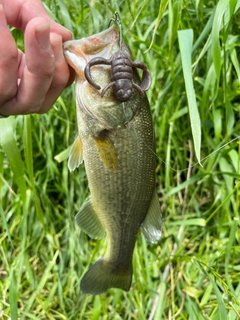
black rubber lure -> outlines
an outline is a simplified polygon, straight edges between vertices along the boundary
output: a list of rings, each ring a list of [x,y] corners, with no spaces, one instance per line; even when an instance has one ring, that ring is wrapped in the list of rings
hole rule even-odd
[[[129,54],[120,50],[113,55],[110,59],[106,59],[101,57],[98,57],[91,59],[84,69],[84,73],[87,80],[92,86],[98,90],[102,88],[94,82],[91,76],[90,69],[92,66],[99,65],[111,65],[111,82],[103,89],[101,93],[101,97],[103,97],[107,90],[111,87],[113,87],[113,91],[116,98],[118,100],[121,102],[127,101],[131,96],[133,87],[142,97],[144,94],[144,92],[148,90],[151,84],[151,75],[148,69],[144,63],[140,61],[133,61]],[[133,73],[134,68],[139,68],[143,70],[142,80],[139,85],[133,82]],[[109,26],[112,21],[117,22],[120,26],[120,21],[116,12],[115,14],[115,18],[110,20]]]
[[[103,97],[105,93],[109,88],[113,86],[114,94],[117,100],[121,102],[127,101],[130,97],[132,93],[132,88],[134,88],[139,94],[143,96],[145,91],[149,89],[151,82],[151,76],[149,71],[144,63],[140,61],[132,61],[129,55],[121,51],[118,51],[108,60],[101,57],[97,57],[90,60],[86,66],[84,71],[87,81],[94,87],[98,90],[102,88],[94,82],[91,77],[90,70],[91,66],[102,64],[107,65],[111,65],[111,82],[103,89],[101,93],[101,97]],[[142,82],[138,85],[133,82],[133,68],[139,68],[143,70]]]

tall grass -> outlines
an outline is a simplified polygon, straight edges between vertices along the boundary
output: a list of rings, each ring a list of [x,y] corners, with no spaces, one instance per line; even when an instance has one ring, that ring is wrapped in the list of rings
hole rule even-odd
[[[135,59],[145,61],[152,74],[152,86],[148,93],[155,125],[158,164],[157,169],[157,186],[163,214],[163,236],[156,245],[146,244],[143,236],[139,234],[133,258],[134,275],[132,287],[129,292],[113,289],[102,295],[94,297],[81,294],[79,287],[80,278],[92,262],[102,255],[105,249],[105,242],[91,240],[74,225],[74,217],[88,193],[86,177],[83,166],[69,174],[66,161],[60,162],[54,160],[63,158],[76,133],[74,86],[67,88],[51,110],[45,115],[18,116],[0,120],[0,319],[128,319],[213,319],[234,320],[240,318],[240,233],[239,229],[240,195],[240,149],[239,145],[240,119],[240,52],[239,23],[240,19],[239,0],[202,1],[172,0],[159,2],[154,0],[110,1],[43,0],[44,5],[53,18],[71,30],[77,39],[105,29],[115,10],[120,13],[124,37],[131,49]],[[12,30],[16,41],[22,46],[22,35],[16,30]],[[182,39],[178,31],[184,32],[186,38],[191,32],[193,37]],[[189,96],[194,98],[196,104],[189,104]],[[200,113],[198,121],[193,120],[196,112]],[[198,164],[198,155],[203,160]]]

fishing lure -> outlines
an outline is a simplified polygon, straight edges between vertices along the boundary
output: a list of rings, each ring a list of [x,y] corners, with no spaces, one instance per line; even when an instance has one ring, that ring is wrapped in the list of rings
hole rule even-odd
[[[120,50],[112,55],[111,59],[106,59],[102,57],[96,57],[90,60],[86,66],[84,70],[85,77],[92,86],[98,90],[102,89],[99,85],[94,82],[91,76],[90,70],[92,66],[101,65],[111,65],[111,82],[103,89],[101,93],[102,98],[106,92],[109,88],[113,87],[113,91],[115,96],[118,101],[123,102],[127,101],[131,96],[133,87],[141,96],[144,96],[144,92],[148,90],[151,84],[151,75],[148,69],[144,63],[140,61],[133,61],[127,50],[123,51],[122,49],[122,45],[120,45]],[[139,68],[143,70],[142,80],[139,85],[133,82],[133,77],[134,69],[136,69]],[[109,27],[112,21],[121,24],[116,11],[115,17],[110,20]]]

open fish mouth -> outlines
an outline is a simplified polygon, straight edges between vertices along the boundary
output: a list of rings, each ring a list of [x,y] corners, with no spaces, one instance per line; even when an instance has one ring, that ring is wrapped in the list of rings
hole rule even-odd
[[[119,39],[119,33],[117,25],[112,25],[111,27],[99,33],[86,38],[83,38],[79,40],[71,40],[64,43],[63,46],[64,53],[67,61],[75,70],[79,75],[82,74],[83,71],[88,62],[93,58],[97,56],[102,57],[109,59],[114,53],[118,51],[120,46]]]

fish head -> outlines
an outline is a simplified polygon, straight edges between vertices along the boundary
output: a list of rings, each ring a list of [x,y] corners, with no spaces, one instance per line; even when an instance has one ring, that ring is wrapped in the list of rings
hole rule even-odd
[[[65,56],[68,63],[76,72],[76,94],[77,110],[92,118],[95,122],[100,124],[106,129],[118,128],[131,120],[138,110],[139,99],[138,94],[134,92],[131,102],[128,101],[124,104],[120,103],[116,98],[113,91],[113,86],[109,86],[111,82],[111,65],[107,63],[101,63],[92,66],[90,71],[92,80],[98,85],[101,90],[94,87],[86,78],[84,72],[86,65],[94,58],[102,58],[106,60],[110,59],[116,52],[121,51],[130,55],[130,51],[123,41],[121,41],[118,28],[116,25],[112,25],[111,27],[95,35],[77,40],[71,40],[64,43],[63,46]],[[102,97],[101,95],[102,89],[108,86],[109,88]]]
[[[65,57],[68,63],[75,71],[79,80],[85,81],[84,70],[86,66],[90,60],[96,57],[101,57],[107,59],[111,58],[112,55],[120,49],[120,43],[118,27],[116,25],[112,25],[111,27],[97,34],[84,38],[77,40],[71,40],[63,43],[63,48]]]

